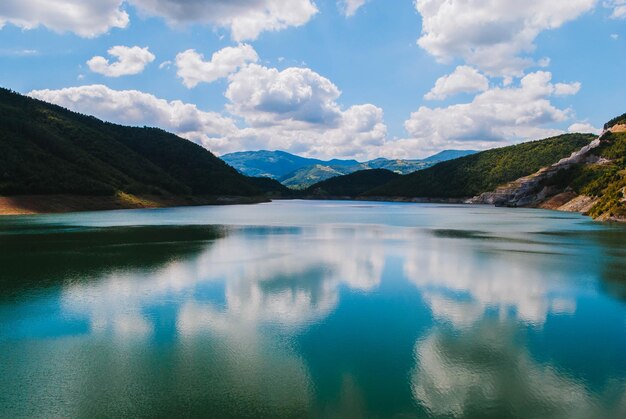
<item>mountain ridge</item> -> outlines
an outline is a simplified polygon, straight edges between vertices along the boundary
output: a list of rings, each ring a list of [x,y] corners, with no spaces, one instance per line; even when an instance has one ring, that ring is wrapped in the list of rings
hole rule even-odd
[[[293,189],[304,189],[318,182],[334,177],[369,169],[386,169],[401,174],[406,174],[429,167],[439,162],[477,153],[472,150],[445,150],[427,158],[419,160],[393,159],[379,158],[363,162],[355,160],[343,160],[339,159],[323,160],[303,157],[280,150],[271,151],[265,150],[248,151],[225,154],[221,158],[242,173],[251,176],[260,176],[273,178]]]

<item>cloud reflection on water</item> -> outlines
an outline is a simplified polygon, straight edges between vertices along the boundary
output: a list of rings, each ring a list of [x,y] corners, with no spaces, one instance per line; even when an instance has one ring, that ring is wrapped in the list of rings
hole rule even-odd
[[[433,416],[472,417],[484,417],[486,411],[504,417],[600,418],[622,417],[626,410],[626,382],[614,380],[604,394],[594,395],[582,381],[577,380],[549,364],[541,364],[533,359],[524,346],[520,345],[514,327],[494,321],[483,321],[474,328],[459,334],[448,333],[444,330],[435,329],[415,344],[416,366],[411,375],[412,390],[416,401],[425,407]]]

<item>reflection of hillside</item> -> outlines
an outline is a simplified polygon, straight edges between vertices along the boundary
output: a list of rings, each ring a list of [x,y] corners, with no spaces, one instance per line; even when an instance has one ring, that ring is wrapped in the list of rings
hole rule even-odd
[[[573,230],[571,231],[561,231],[546,233],[542,233],[542,235],[558,240],[584,245],[591,251],[587,254],[582,256],[596,263],[598,268],[595,276],[601,280],[600,285],[612,296],[622,301],[626,301],[626,248],[625,244],[626,230],[626,226],[619,224],[604,225],[604,228],[581,232]]]
[[[626,227],[622,225],[616,225],[609,229],[595,232],[589,236],[600,245],[602,251],[603,267],[601,277],[603,281],[601,283],[604,288],[609,294],[625,303],[626,301],[626,248],[625,243]]]
[[[175,260],[189,258],[200,253],[210,242],[224,236],[224,230],[209,226],[158,227],[153,226],[102,228],[65,228],[57,226],[38,226],[36,230],[32,228],[22,234],[12,234],[4,225],[0,237],[0,282],[5,296],[12,288],[15,292],[25,288],[60,284],[64,282],[79,282],[100,277],[114,272],[135,270],[142,271],[157,269]]]
[[[516,338],[513,330],[497,322],[483,322],[474,329],[460,334],[435,330],[415,344],[416,365],[411,378],[413,393],[416,401],[422,405],[434,416],[491,418],[535,417],[582,418],[622,417],[624,406],[620,406],[620,399],[626,400],[626,382],[613,382],[609,385],[611,394],[601,404],[598,399],[605,396],[592,394],[585,385],[548,364],[543,365],[536,362]]]

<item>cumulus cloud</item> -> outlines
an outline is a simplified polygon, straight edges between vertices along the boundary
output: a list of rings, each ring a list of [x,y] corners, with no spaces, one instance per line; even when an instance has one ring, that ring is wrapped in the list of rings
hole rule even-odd
[[[562,131],[545,127],[571,119],[573,112],[569,109],[562,109],[555,106],[550,102],[551,96],[573,94],[580,89],[580,83],[562,84],[551,84],[552,73],[541,71],[526,75],[520,80],[519,85],[511,85],[507,87],[495,87],[477,95],[471,102],[438,108],[420,107],[404,124],[410,138],[386,142],[382,153],[395,157],[409,157],[412,150],[440,150],[444,148],[473,148],[480,149],[491,148],[495,145],[508,144],[522,140],[543,138],[563,133]]]
[[[252,64],[249,75],[254,78],[249,79],[237,73],[231,77],[228,97],[230,101],[229,107],[234,114],[241,117],[248,123],[248,127],[239,128],[232,119],[219,113],[201,111],[195,105],[176,101],[167,101],[146,93],[134,90],[114,90],[102,85],[91,85],[55,90],[38,90],[30,92],[30,96],[60,105],[82,113],[91,114],[108,121],[137,126],[156,126],[175,133],[199,144],[219,154],[246,149],[272,148],[286,150],[319,157],[377,156],[379,147],[385,140],[387,129],[383,121],[383,110],[371,104],[355,105],[343,111],[335,101],[341,92],[331,82],[308,69],[289,69],[282,72]],[[254,77],[264,75],[258,84]]]
[[[225,95],[230,101],[229,110],[233,113],[243,117],[250,126],[264,126],[281,122],[288,121],[302,126],[320,124],[328,126],[335,126],[342,115],[336,100],[341,94],[340,90],[329,80],[307,68],[288,68],[282,71],[275,69],[252,64],[230,77],[230,83]]]
[[[269,148],[278,148],[321,157],[333,157],[367,155],[376,152],[372,149],[383,143],[386,136],[387,128],[383,121],[383,110],[371,104],[356,105],[344,110],[336,103],[342,92],[329,80],[307,68],[288,68],[282,71],[272,68],[268,68],[255,64],[251,64],[229,78],[229,85],[225,95],[230,102],[226,107],[230,112],[243,118],[249,127],[241,132],[241,140],[248,144],[248,149],[253,144],[264,144]]]
[[[557,96],[564,96],[575,95],[580,91],[581,87],[581,82],[574,82],[572,83],[558,83],[554,85],[554,94]]]
[[[66,0],[51,2],[36,0],[3,0],[0,4],[0,28],[9,23],[25,29],[33,29],[39,26],[44,26],[58,32],[73,32],[80,36],[90,38],[95,37],[107,32],[112,28],[125,28],[129,22],[129,16],[121,7],[123,0]]]
[[[259,58],[254,48],[246,44],[242,44],[235,47],[227,47],[215,52],[212,56],[210,61],[204,61],[204,57],[192,49],[179,53],[176,58],[177,75],[183,79],[183,83],[187,88],[192,88],[203,82],[210,83],[221,78],[226,77],[244,65],[251,62],[257,62]]]
[[[0,29],[7,22],[26,29],[32,29],[41,25],[58,32],[73,32],[82,37],[95,37],[107,32],[112,28],[125,28],[129,22],[129,16],[124,10],[124,5],[129,4],[136,7],[145,14],[162,17],[171,24],[185,24],[189,23],[206,24],[229,29],[234,40],[239,41],[256,39],[263,31],[275,31],[306,24],[318,11],[312,0],[61,0],[54,2],[47,2],[39,0],[3,0],[0,4]]]
[[[416,0],[414,5],[423,18],[422,35],[418,41],[419,45],[442,62],[449,62],[456,58],[462,58],[468,63],[491,75],[502,76],[521,76],[525,68],[533,64],[533,60],[527,55],[535,49],[534,40],[543,31],[557,28],[595,7],[596,0],[529,0],[522,2],[515,0]]]
[[[356,12],[369,0],[341,0],[337,2],[341,11],[346,17],[350,17],[356,14]]]
[[[147,47],[143,48],[136,46],[132,47],[122,46],[114,46],[107,51],[110,56],[114,57],[118,60],[111,64],[107,58],[100,56],[95,56],[86,62],[91,71],[97,73],[110,77],[118,77],[128,75],[133,75],[141,73],[148,64],[155,60],[155,55],[151,53]]]
[[[587,122],[579,122],[573,124],[569,126],[568,131],[568,132],[573,133],[592,133],[598,135],[602,132],[602,129],[600,128],[595,127],[591,124]]]
[[[442,100],[449,96],[455,95],[459,93],[469,93],[486,91],[489,87],[489,80],[474,68],[467,66],[458,66],[452,74],[444,76],[438,79],[434,87],[424,97],[428,100]]]
[[[88,85],[57,90],[39,90],[31,91],[28,95],[32,97],[56,104],[79,112],[93,115],[104,120],[137,126],[155,126],[178,134],[184,137],[204,145],[223,142],[224,137],[236,132],[237,128],[232,120],[216,113],[200,111],[195,105],[184,103],[180,101],[167,101],[146,93],[134,90],[113,90],[103,85]]]
[[[203,0],[131,0],[131,3],[147,14],[163,17],[172,24],[181,24],[192,23],[207,24],[230,29],[232,38],[236,41],[255,40],[263,31],[276,31],[291,27],[301,26],[308,22],[318,11],[314,3],[310,0],[215,0],[211,1]]]

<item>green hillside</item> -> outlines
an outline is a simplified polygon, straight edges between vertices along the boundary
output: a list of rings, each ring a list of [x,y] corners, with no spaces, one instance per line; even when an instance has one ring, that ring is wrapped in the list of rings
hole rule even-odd
[[[457,159],[440,163],[430,168],[404,176],[380,187],[374,187],[363,195],[369,196],[390,197],[457,198],[471,197],[494,189],[498,186],[531,174],[546,166],[550,165],[578,150],[594,139],[594,135],[578,134],[565,134],[557,137],[486,151]]]
[[[0,195],[50,194],[103,195],[119,193],[163,195],[244,196],[260,195],[262,191],[247,178],[200,146],[159,129],[126,127],[101,121],[96,118],[75,113],[57,106],[23,96],[5,89],[0,89]]]
[[[562,170],[547,182],[547,186],[557,186],[560,190],[570,189],[579,195],[589,196],[598,199],[588,214],[593,217],[626,218],[626,133],[614,133],[608,132],[602,137],[600,146],[592,150],[591,154],[603,158],[599,163],[583,163],[572,166],[566,170]],[[617,124],[612,123],[609,128]]]
[[[300,169],[286,175],[278,179],[280,183],[294,190],[302,190],[312,185],[325,180],[354,172],[353,168],[349,166],[338,166],[312,165]]]
[[[402,176],[385,169],[373,169],[360,171],[343,176],[332,178],[316,184],[306,189],[303,194],[307,196],[319,197],[330,196],[336,197],[347,196],[358,196],[373,188],[384,185],[395,179],[399,178]]]

